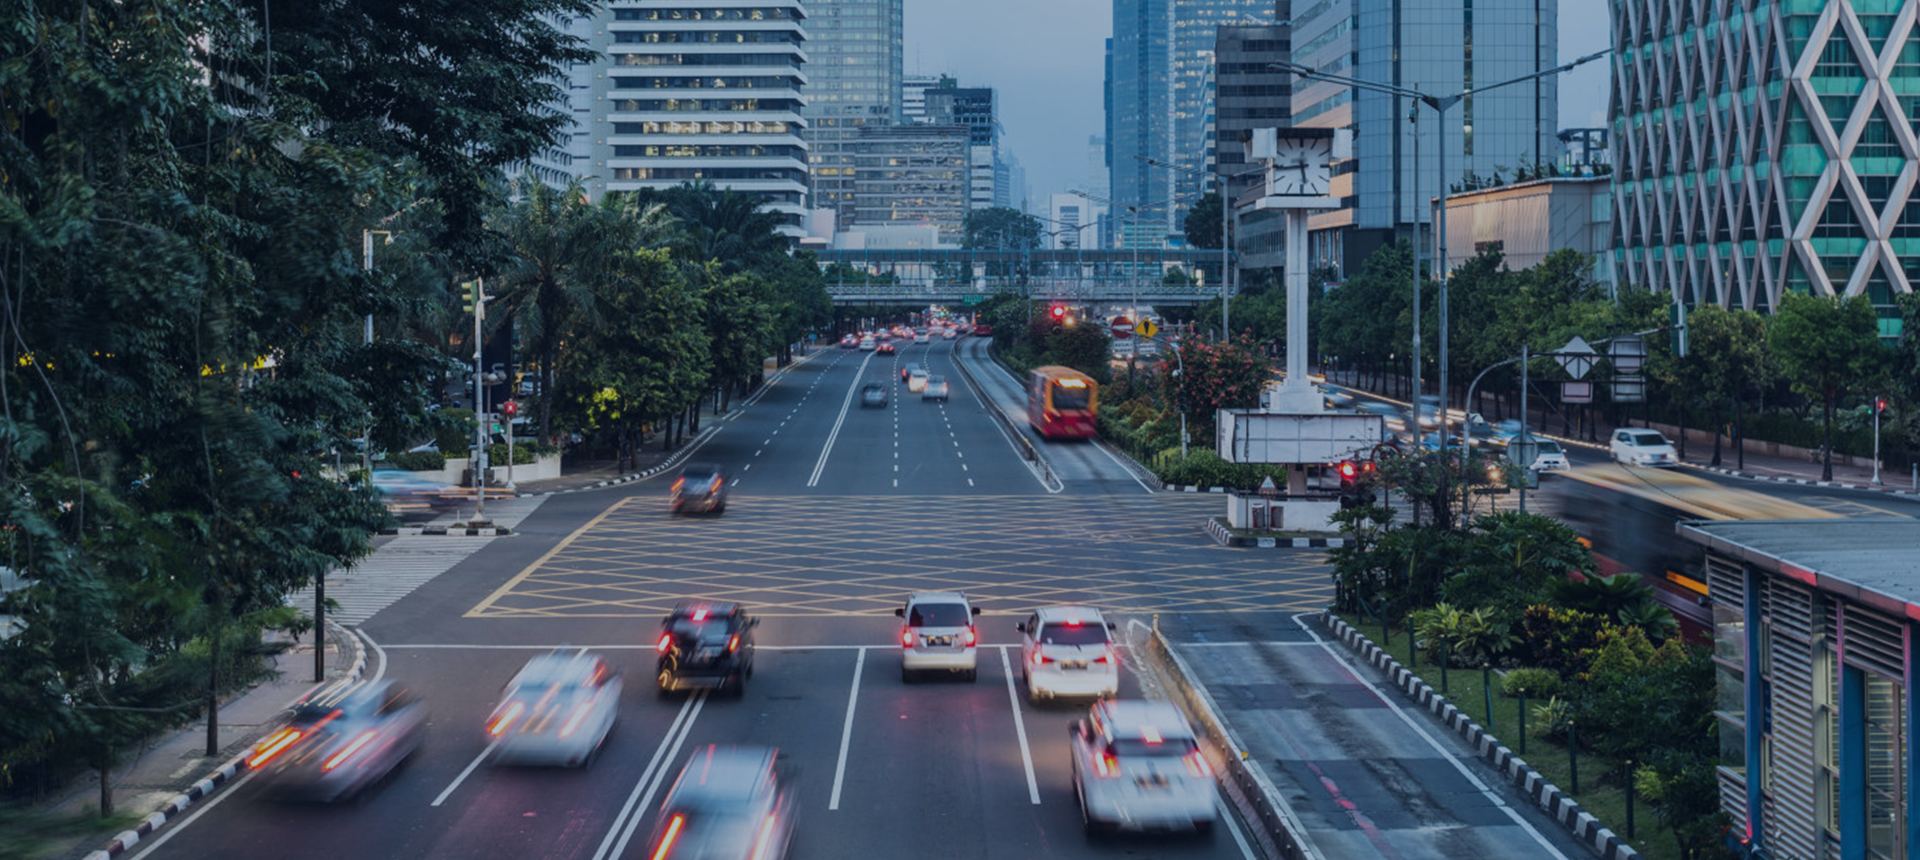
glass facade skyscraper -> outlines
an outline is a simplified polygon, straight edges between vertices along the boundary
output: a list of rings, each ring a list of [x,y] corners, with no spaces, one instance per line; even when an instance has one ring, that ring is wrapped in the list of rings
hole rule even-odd
[[[855,216],[855,143],[862,128],[897,124],[902,121],[901,94],[903,75],[903,0],[806,0],[809,61],[803,115],[806,119],[813,208],[833,210],[840,224],[853,223]]]
[[[1770,312],[1785,291],[1826,295],[1866,295],[1881,311],[1883,337],[1899,333],[1892,297],[1920,285],[1920,196],[1916,196],[1916,162],[1920,160],[1920,39],[1912,0],[1738,0],[1674,7],[1656,0],[1620,0],[1613,5],[1614,263],[1618,283],[1668,291],[1687,304],[1713,303]]]

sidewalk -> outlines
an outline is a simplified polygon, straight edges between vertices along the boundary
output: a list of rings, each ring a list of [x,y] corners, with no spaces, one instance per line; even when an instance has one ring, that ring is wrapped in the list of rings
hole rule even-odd
[[[282,722],[288,706],[315,687],[313,637],[310,633],[273,659],[275,676],[223,702],[219,710],[218,754],[205,756],[207,727],[204,719],[149,740],[144,745],[122,751],[123,763],[115,769],[112,779],[118,827],[106,827],[46,843],[33,857],[42,860],[102,860],[120,855],[161,824],[185,814],[193,803],[246,773],[237,761],[262,737]],[[99,795],[97,775],[90,772],[78,776],[65,792],[37,806],[36,811],[54,815],[94,817]],[[366,663],[357,638],[335,626],[328,632],[325,653],[325,673],[328,680],[361,675]],[[137,818],[137,826],[125,823]]]

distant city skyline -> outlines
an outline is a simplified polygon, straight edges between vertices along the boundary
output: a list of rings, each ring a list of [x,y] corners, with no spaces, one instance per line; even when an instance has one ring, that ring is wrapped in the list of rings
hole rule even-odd
[[[1039,3],[1010,0],[905,0],[905,71],[908,75],[952,73],[962,85],[998,88],[1005,143],[1026,167],[1028,191],[1033,197],[1083,186],[1089,181],[1086,153],[1087,137],[1101,134],[1105,123],[1102,105],[1104,40],[1112,35],[1112,0],[1049,0]],[[1558,117],[1559,128],[1605,126],[1609,88],[1605,63],[1594,63],[1561,77]],[[1559,55],[1567,60],[1608,47],[1609,28],[1606,5],[1579,0],[1560,0]]]

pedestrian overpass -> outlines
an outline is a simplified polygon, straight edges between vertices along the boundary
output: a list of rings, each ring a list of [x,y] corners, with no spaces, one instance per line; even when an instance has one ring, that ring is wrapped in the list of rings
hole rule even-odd
[[[827,275],[826,289],[835,305],[972,304],[996,294],[1008,293],[1036,299],[1059,300],[1077,304],[1120,303],[1164,306],[1199,304],[1219,297],[1221,253],[1216,249],[1126,249],[997,250],[985,249],[837,249],[817,251]]]

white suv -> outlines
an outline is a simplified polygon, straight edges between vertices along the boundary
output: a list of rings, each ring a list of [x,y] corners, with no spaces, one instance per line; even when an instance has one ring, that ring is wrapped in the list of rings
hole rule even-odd
[[[1677,453],[1671,443],[1659,432],[1648,429],[1616,429],[1610,439],[1610,454],[1616,462],[1630,465],[1671,467],[1678,465]]]
[[[971,605],[965,594],[954,592],[916,592],[909,595],[905,606],[896,609],[895,614],[906,621],[901,633],[902,657],[901,671],[903,682],[912,683],[921,672],[936,671],[960,673],[970,682],[977,677],[977,632],[972,621],[982,610]]]
[[[1088,717],[1071,726],[1074,784],[1089,837],[1111,830],[1210,832],[1217,817],[1214,773],[1192,729],[1176,707],[1166,702],[1120,700],[1096,702]]]
[[[1105,698],[1118,695],[1118,655],[1110,634],[1115,625],[1106,621],[1098,609],[1086,606],[1057,606],[1039,609],[1016,628],[1022,632],[1022,671],[1031,701],[1064,696]]]

